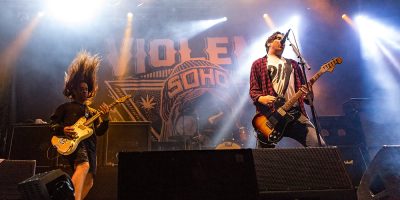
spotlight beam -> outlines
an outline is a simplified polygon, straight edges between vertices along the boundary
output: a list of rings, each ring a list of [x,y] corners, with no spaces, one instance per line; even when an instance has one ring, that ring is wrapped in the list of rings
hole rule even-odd
[[[120,78],[123,78],[126,73],[128,66],[129,60],[130,60],[132,56],[130,52],[131,52],[132,42],[133,44],[132,32],[132,28],[133,14],[128,12],[126,26],[125,28],[124,37],[122,40],[120,50],[120,56],[118,62],[117,68],[114,71],[115,75]]]
[[[173,35],[177,38],[185,38],[189,39],[195,36],[220,23],[224,22],[228,20],[226,16],[221,18],[209,20],[201,20],[183,23],[181,22],[177,25],[173,27],[173,31],[172,35]]]

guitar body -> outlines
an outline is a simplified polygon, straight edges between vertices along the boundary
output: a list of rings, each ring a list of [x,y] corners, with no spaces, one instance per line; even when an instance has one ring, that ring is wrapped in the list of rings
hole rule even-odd
[[[93,129],[90,128],[84,125],[86,121],[86,117],[81,117],[73,126],[74,129],[77,134],[77,138],[71,138],[67,136],[53,136],[51,140],[52,145],[57,148],[57,150],[60,154],[65,155],[69,155],[73,153],[76,149],[80,142],[90,137],[93,133]]]
[[[263,142],[268,143],[270,144],[279,142],[282,138],[287,125],[295,119],[296,117],[286,113],[283,109],[279,108],[279,109],[268,116],[264,114],[260,113],[258,113],[253,117],[252,124],[255,130],[258,134],[258,139],[262,141]]]

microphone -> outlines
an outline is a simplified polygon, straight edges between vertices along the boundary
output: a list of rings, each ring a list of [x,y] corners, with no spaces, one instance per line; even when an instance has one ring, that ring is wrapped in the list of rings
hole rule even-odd
[[[281,46],[284,46],[285,43],[287,38],[288,38],[289,33],[291,29],[289,29],[281,40],[280,42]]]

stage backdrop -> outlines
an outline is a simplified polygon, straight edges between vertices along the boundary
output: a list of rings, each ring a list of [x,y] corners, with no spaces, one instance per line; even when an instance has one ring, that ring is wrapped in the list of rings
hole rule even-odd
[[[150,121],[152,125],[152,134],[155,140],[165,141],[172,136],[190,136],[211,130],[218,132],[224,137],[238,132],[241,126],[251,130],[251,119],[254,114],[254,109],[248,95],[250,66],[254,60],[265,55],[264,44],[269,34],[277,30],[285,33],[291,27],[294,31],[303,55],[312,67],[307,73],[310,78],[326,62],[335,57],[343,57],[344,63],[338,66],[332,74],[324,75],[315,85],[315,104],[317,112],[321,115],[333,115],[342,114],[342,104],[353,97],[365,97],[361,84],[364,80],[357,72],[361,71],[359,47],[356,33],[339,17],[345,12],[356,11],[357,3],[330,1],[286,1],[272,2],[273,1],[214,1],[172,2],[166,1],[141,3],[135,1],[127,2],[123,1],[90,23],[75,25],[66,25],[48,17],[41,20],[30,35],[13,66],[12,97],[11,101],[12,107],[11,122],[32,122],[38,118],[48,121],[50,116],[57,106],[67,100],[62,95],[64,73],[78,51],[85,49],[102,57],[102,62],[99,74],[99,93],[95,100],[94,107],[98,106],[102,102],[110,103],[115,99],[129,94],[133,97],[112,111],[112,121]],[[38,8],[24,1],[16,6],[7,5],[2,7],[2,22],[8,29],[2,28],[1,48],[6,49],[20,32],[29,24]],[[227,16],[227,20],[206,28],[203,20],[217,19]],[[286,25],[293,13],[299,13],[301,23]],[[267,12],[275,24],[275,28],[269,27],[262,16]],[[125,15],[128,10],[133,10],[133,21],[128,23]],[[213,116],[221,123],[217,126],[211,126],[208,120]],[[292,50],[288,44],[285,52],[295,60]],[[283,30],[278,27],[288,27]],[[27,12],[26,16],[20,13]]]

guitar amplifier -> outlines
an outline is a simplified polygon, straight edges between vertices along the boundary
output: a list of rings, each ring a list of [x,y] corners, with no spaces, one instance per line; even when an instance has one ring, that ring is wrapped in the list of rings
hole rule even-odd
[[[354,119],[349,116],[320,116],[318,118],[321,128],[321,134],[327,144],[332,145],[356,145],[365,144],[364,136],[360,127],[360,122],[355,121]]]
[[[109,128],[107,133],[103,139],[103,159],[105,165],[116,165],[118,162],[118,156],[119,152],[130,151],[147,151],[151,150],[151,122],[146,122],[110,122]]]
[[[7,155],[8,159],[17,160],[36,160],[37,167],[42,168],[53,166],[56,164],[57,159],[51,159],[51,157],[56,157],[56,152],[51,146],[50,140],[51,136],[50,129],[48,125],[26,124],[14,124],[11,133],[7,140]]]

